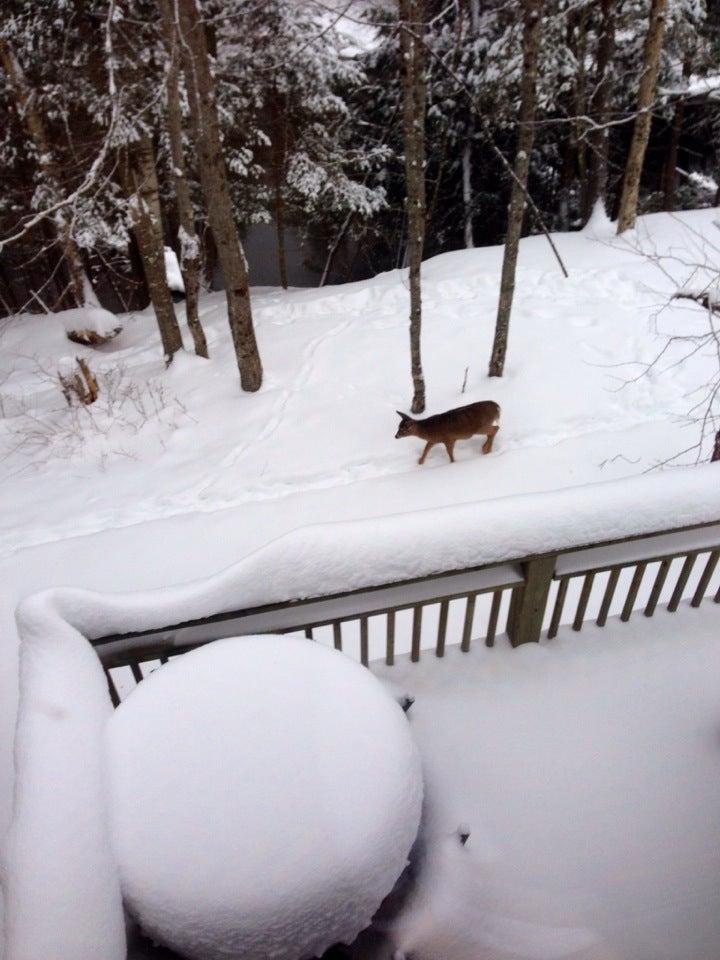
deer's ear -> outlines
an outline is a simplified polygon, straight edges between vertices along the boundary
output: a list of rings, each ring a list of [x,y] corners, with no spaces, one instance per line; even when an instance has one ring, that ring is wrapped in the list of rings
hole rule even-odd
[[[409,417],[404,413],[396,409],[396,413],[400,416],[401,420],[405,420]]]

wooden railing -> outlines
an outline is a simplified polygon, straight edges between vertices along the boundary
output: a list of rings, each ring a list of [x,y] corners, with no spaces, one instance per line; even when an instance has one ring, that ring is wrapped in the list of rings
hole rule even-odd
[[[674,613],[685,598],[696,608],[709,595],[720,603],[720,522],[582,546],[460,571],[449,571],[420,579],[380,585],[362,590],[221,613],[214,616],[146,631],[92,639],[107,673],[112,700],[116,705],[125,693],[159,664],[198,646],[225,637],[264,633],[300,633],[357,657],[363,665],[381,657],[392,666],[398,653],[408,653],[415,663],[426,650],[441,658],[450,644],[467,653],[473,641],[480,640],[492,647],[497,636],[505,632],[513,646],[557,635],[561,625],[568,622],[576,632],[592,619],[602,628],[613,615],[626,622],[638,608],[650,618],[661,604]]]

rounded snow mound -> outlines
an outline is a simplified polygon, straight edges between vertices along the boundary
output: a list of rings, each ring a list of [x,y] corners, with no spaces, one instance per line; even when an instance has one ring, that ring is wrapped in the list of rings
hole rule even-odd
[[[142,682],[115,712],[107,727],[112,832],[125,901],[147,934],[184,955],[204,960],[266,960],[271,956],[291,960],[322,954],[332,943],[350,942],[365,928],[403,870],[419,825],[423,789],[419,756],[402,710],[369,671],[340,653],[306,640],[269,636],[220,640],[174,659]]]

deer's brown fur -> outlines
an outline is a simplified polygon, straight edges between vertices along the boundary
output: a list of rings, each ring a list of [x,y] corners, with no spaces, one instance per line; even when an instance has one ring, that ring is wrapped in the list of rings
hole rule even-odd
[[[457,440],[470,438],[475,435],[486,435],[486,440],[482,448],[483,455],[491,452],[494,438],[499,428],[500,406],[493,401],[482,401],[452,409],[439,414],[420,419],[415,419],[397,410],[401,420],[395,438],[414,436],[426,441],[426,445],[418,462],[422,465],[433,446],[443,442],[451,462],[454,462],[453,450]]]

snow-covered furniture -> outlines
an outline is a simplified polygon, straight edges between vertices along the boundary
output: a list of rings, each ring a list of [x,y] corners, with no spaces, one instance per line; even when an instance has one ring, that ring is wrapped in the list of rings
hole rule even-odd
[[[420,761],[404,712],[374,676],[343,655],[304,640],[281,637],[254,637],[219,641],[174,660],[139,685],[109,720],[107,744],[112,833],[125,901],[147,934],[184,955],[202,960],[263,960],[275,954],[289,960],[321,954],[336,942],[350,943],[364,929],[404,869],[418,829],[422,796]]]

